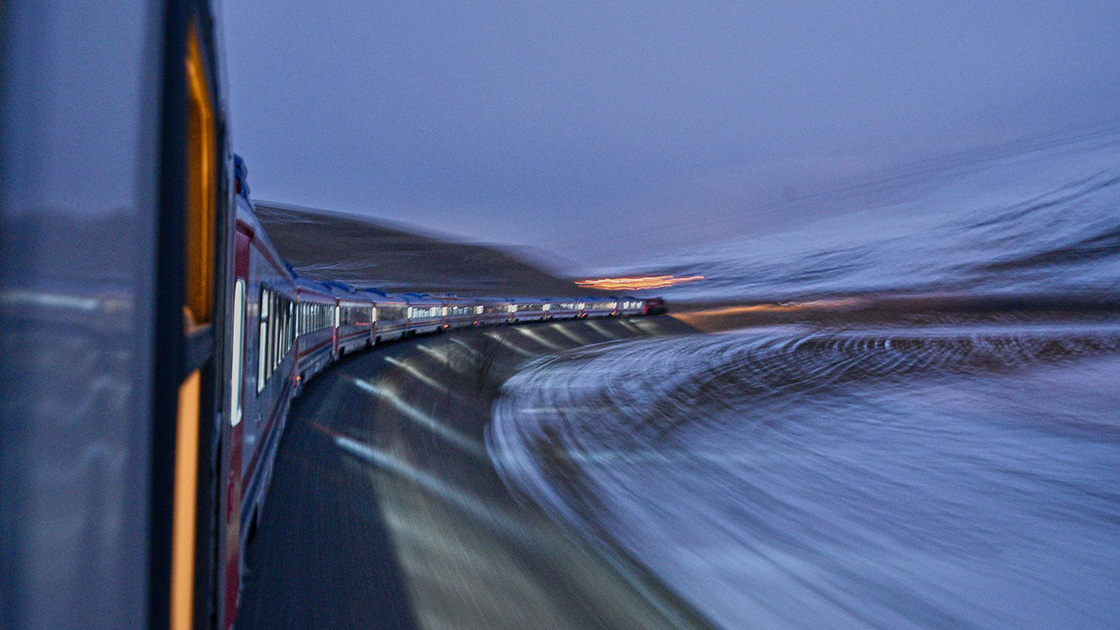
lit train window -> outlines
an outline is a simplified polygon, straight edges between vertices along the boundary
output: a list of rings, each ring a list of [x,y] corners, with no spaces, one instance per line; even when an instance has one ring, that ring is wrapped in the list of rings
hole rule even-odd
[[[244,328],[246,293],[245,282],[239,278],[235,284],[232,327],[233,357],[231,373],[231,397],[230,418],[231,426],[235,426],[240,423],[242,410],[241,404],[244,343]]]
[[[268,360],[266,368],[266,379],[270,379],[273,372],[278,339],[276,322],[277,318],[277,300],[274,292],[270,291],[269,317],[267,321],[269,333]]]
[[[192,23],[188,29],[183,71],[186,118],[186,199],[183,230],[183,308],[186,332],[192,334],[196,326],[213,322],[216,294],[218,225],[217,216],[219,159],[214,104],[210,86],[207,62],[200,45],[197,28]],[[200,427],[216,409],[211,407],[205,385],[212,378],[205,367],[191,366],[196,368],[179,386],[176,420],[169,604],[170,610],[169,627],[175,630],[186,630],[194,625],[195,569],[199,472]]]
[[[266,381],[267,351],[268,328],[267,321],[269,315],[269,311],[268,307],[270,298],[270,290],[262,288],[259,310],[259,320],[258,353],[258,368],[257,389],[258,395],[263,389]]]

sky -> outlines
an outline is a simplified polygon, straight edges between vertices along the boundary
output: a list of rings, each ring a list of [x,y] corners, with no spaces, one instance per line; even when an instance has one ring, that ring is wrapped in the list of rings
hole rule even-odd
[[[578,265],[622,264],[660,250],[679,250],[720,239],[767,233],[841,212],[867,200],[834,192],[861,188],[924,164],[950,164],[970,151],[1120,121],[1120,2],[859,2],[627,2],[473,2],[427,3],[327,0],[225,0],[223,13],[234,150],[247,159],[254,198],[368,215],[480,241],[540,247]]]

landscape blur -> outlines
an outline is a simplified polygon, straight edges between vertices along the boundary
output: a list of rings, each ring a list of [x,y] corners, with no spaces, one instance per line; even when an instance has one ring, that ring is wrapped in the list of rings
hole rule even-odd
[[[0,11],[0,585],[0,629],[563,628],[1115,628],[1120,618],[1120,39],[1120,3],[1072,3],[708,2],[455,3],[448,6],[332,0],[122,0],[106,3],[8,0]]]

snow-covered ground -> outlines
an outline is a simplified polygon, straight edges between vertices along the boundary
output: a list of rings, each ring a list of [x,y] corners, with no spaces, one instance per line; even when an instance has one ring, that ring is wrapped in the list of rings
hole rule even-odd
[[[679,275],[704,275],[707,280],[660,291],[674,299],[780,299],[809,296],[878,292],[942,292],[988,294],[1115,294],[1120,291],[1120,134],[1109,133],[987,159],[903,177],[889,196],[895,201],[835,216],[774,235],[723,242],[696,249],[660,255],[656,259],[624,269],[599,269],[602,275],[642,272],[669,272]],[[830,214],[828,195],[819,198],[823,214]]]

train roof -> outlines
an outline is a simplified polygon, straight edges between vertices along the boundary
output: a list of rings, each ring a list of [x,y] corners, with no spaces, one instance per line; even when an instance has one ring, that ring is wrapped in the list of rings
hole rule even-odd
[[[310,279],[305,277],[297,276],[294,280],[297,290],[312,291],[334,297],[334,290],[330,286],[318,281]]]
[[[407,293],[399,295],[409,304],[421,304],[425,303],[430,304],[442,304],[443,300],[440,299],[427,294],[417,293]]]
[[[347,295],[353,294],[358,290],[350,284],[337,280],[325,280],[320,283],[329,288],[334,292]]]
[[[368,294],[374,297],[388,297],[391,295],[386,292],[378,288],[368,287],[366,288],[357,289],[357,291]]]
[[[390,294],[382,292],[370,296],[375,303],[380,304],[395,304],[404,305],[409,302],[404,296],[397,294]]]

